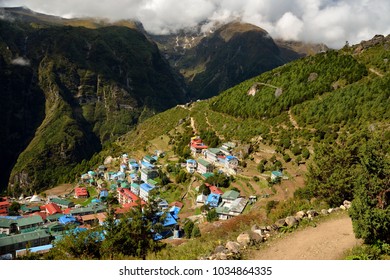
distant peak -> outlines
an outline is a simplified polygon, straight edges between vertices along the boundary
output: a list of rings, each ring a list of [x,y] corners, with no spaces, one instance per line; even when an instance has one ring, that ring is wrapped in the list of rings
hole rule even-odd
[[[235,34],[240,33],[244,33],[252,31],[253,31],[265,34],[263,35],[268,35],[268,33],[263,29],[255,25],[238,21],[234,21],[222,26],[218,31],[220,35],[226,42],[230,40]]]

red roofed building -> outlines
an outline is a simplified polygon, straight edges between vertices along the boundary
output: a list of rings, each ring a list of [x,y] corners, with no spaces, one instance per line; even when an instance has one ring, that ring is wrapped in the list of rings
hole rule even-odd
[[[8,215],[8,211],[10,206],[10,204],[7,198],[0,197],[0,215]]]
[[[29,216],[41,216],[42,220],[45,221],[46,221],[47,215],[45,212],[35,212]]]
[[[79,187],[75,188],[75,193],[74,197],[77,198],[88,198],[89,195],[88,192],[87,188],[83,187]]]
[[[222,190],[219,188],[213,185],[211,185],[207,183],[204,184],[208,187],[209,187],[211,193],[213,194],[222,195],[224,194]]]
[[[54,215],[52,214],[62,213],[62,212],[61,208],[56,204],[54,203],[50,203],[46,205],[45,206],[45,210],[48,215]]]
[[[117,189],[118,195],[118,199],[119,203],[123,205],[126,204],[134,202],[138,202],[140,199],[140,198],[128,189],[120,188]]]
[[[141,207],[147,204],[146,203],[146,202],[142,200],[138,200],[137,202],[132,202],[123,204],[122,207],[118,208],[116,208],[115,213],[117,216],[117,217],[128,212],[135,207],[139,206],[139,203],[141,203]]]
[[[192,139],[191,137],[190,148],[191,150],[194,155],[202,153],[202,151],[208,148],[208,146],[207,146],[203,143],[201,138],[199,137],[193,137]]]

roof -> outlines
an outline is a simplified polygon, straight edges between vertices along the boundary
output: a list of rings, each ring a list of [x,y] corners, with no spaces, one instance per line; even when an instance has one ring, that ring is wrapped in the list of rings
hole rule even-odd
[[[196,164],[196,160],[192,159],[187,159],[186,162],[188,164]]]
[[[174,206],[172,206],[169,210],[169,211],[173,218],[177,220],[179,218],[178,215],[181,209],[181,208]]]
[[[230,200],[234,200],[238,198],[240,195],[240,193],[234,190],[230,190],[226,192],[222,195],[222,199]]]
[[[0,218],[0,228],[8,228],[12,225],[10,224],[16,224],[17,222],[17,220],[13,220],[9,219]]]
[[[208,178],[215,176],[214,175],[214,173],[208,172],[207,173],[203,173],[202,176],[207,179]]]
[[[72,223],[76,222],[76,218],[70,215],[65,215],[61,216],[58,220],[61,224],[65,224]]]
[[[21,227],[36,224],[40,223],[43,224],[43,220],[41,216],[37,215],[33,215],[35,216],[31,216],[27,217],[17,220],[17,223],[19,227]]]
[[[234,212],[238,213],[242,213],[248,202],[248,200],[244,198],[238,198],[232,203],[231,207],[231,211]]]
[[[35,240],[41,238],[46,238],[52,236],[44,230],[38,230],[31,232],[18,234],[0,238],[0,247],[4,247],[10,245]]]
[[[283,176],[282,172],[278,171],[272,171],[271,174],[277,177],[282,177]]]
[[[120,194],[124,195],[133,201],[138,201],[139,199],[139,197],[128,189],[119,188],[118,191]]]
[[[218,148],[210,148],[206,150],[209,152],[215,154],[221,153],[221,150]]]
[[[216,207],[216,210],[217,214],[229,214],[230,210],[230,208],[223,206],[221,207]]]
[[[3,207],[5,206],[8,207],[10,204],[7,200],[5,201],[0,201],[0,206],[4,206]]]
[[[219,203],[220,198],[221,196],[217,194],[211,194],[207,197],[206,204],[207,205],[208,205],[212,207],[217,207]]]
[[[208,183],[204,184],[209,187],[211,193],[216,194],[222,195],[224,194],[222,190],[219,188],[213,185],[207,184]]]
[[[101,190],[99,196],[102,197],[107,197],[108,195],[108,190]]]
[[[87,188],[83,187],[79,187],[75,188],[75,195],[78,196],[88,196],[88,193]]]
[[[47,218],[47,214],[44,212],[35,212],[29,215],[33,216],[31,215],[37,215],[41,216],[41,218],[45,221]]]
[[[84,207],[71,209],[70,213],[73,215],[85,215],[89,213],[95,213],[102,212],[106,210],[106,207],[103,205],[95,204]]]
[[[56,213],[58,214],[54,214],[46,217],[47,220],[50,221],[58,221],[59,218],[63,216],[64,216],[64,214]]]
[[[156,186],[158,183],[158,182],[152,179],[148,179],[147,182],[148,184],[152,186]]]
[[[206,167],[210,166],[211,164],[211,163],[203,159],[199,159],[198,162],[198,164],[200,164]]]
[[[74,204],[73,202],[65,199],[55,198],[51,198],[50,201],[57,204],[57,205],[61,205],[68,206]]]
[[[171,213],[167,212],[166,214],[165,212],[165,218],[163,222],[163,226],[166,227],[176,225],[177,223],[176,219],[173,217]]]
[[[51,215],[58,213],[62,213],[61,209],[57,204],[53,203],[50,203],[45,205],[45,209],[48,214]]]
[[[101,219],[102,221],[105,220],[106,216],[106,213],[97,213],[95,214],[91,214],[82,216],[82,218],[83,222],[97,219],[100,221]]]
[[[238,160],[238,158],[234,156],[228,155],[230,156],[226,156],[226,159],[229,161],[234,160]]]
[[[148,169],[154,169],[155,167],[156,166],[148,162],[144,161],[142,161],[141,164],[142,166]]]
[[[140,185],[140,189],[144,190],[145,192],[149,192],[154,189],[154,187],[146,183],[144,183]]]
[[[140,187],[140,185],[136,183],[131,183],[131,187],[137,189],[141,188]]]

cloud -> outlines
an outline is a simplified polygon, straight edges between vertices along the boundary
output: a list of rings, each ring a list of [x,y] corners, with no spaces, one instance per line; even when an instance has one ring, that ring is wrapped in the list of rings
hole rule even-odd
[[[11,64],[15,65],[24,66],[30,66],[30,61],[27,59],[22,57],[18,57],[14,59],[11,62]]]
[[[134,19],[142,22],[146,30],[152,33],[162,34],[176,31],[183,28],[191,28],[202,22],[226,22],[237,19],[257,25],[266,30],[275,38],[282,38],[292,40],[300,40],[325,43],[332,47],[341,47],[345,42],[356,43],[370,38],[377,34],[390,34],[390,18],[388,14],[390,10],[390,1],[386,0],[259,0],[124,0],[50,0],[0,0],[0,5],[7,6],[27,6],[34,11],[68,17],[101,17],[113,20],[126,19]],[[209,24],[205,27],[213,25]]]

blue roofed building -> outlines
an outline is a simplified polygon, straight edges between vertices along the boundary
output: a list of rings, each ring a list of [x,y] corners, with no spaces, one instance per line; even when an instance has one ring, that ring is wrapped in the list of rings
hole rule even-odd
[[[141,172],[141,179],[143,182],[147,182],[149,179],[153,179],[158,177],[159,175],[156,169],[142,169]]]
[[[278,171],[272,171],[271,174],[271,181],[273,181],[273,182],[281,179],[283,176],[282,172]]]
[[[74,216],[68,215],[64,215],[62,216],[58,219],[59,224],[60,223],[66,225],[66,224],[75,223],[77,222],[77,220]]]
[[[150,192],[154,189],[154,187],[146,183],[144,183],[140,185],[140,195],[139,193],[140,198],[144,200],[144,201],[148,201],[149,196]]]
[[[217,194],[210,193],[212,194],[209,194],[205,203],[207,205],[210,207],[214,207],[212,208],[218,207],[219,204],[221,199],[221,195]]]

